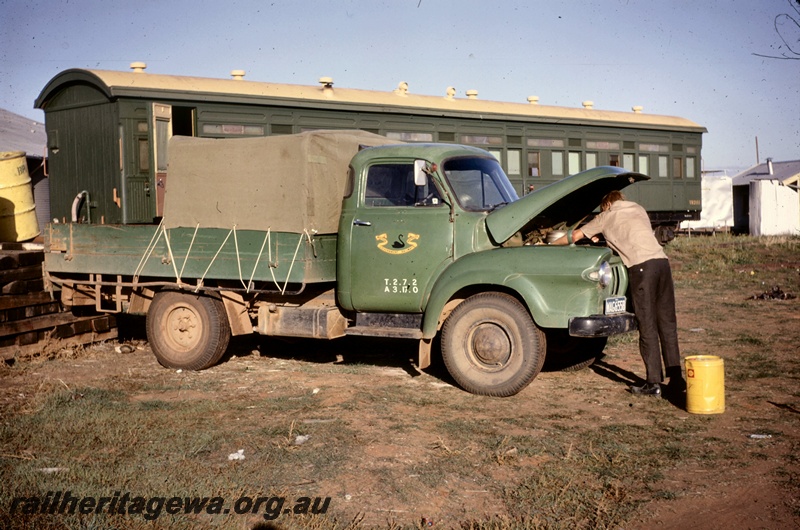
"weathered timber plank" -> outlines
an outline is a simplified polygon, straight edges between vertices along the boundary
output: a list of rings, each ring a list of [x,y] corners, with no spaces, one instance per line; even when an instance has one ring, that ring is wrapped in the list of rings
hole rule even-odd
[[[0,250],[0,270],[4,270],[41,264],[44,260],[44,251],[8,250],[2,249],[4,250]]]
[[[104,332],[87,332],[64,339],[57,345],[61,348],[66,348],[114,339],[118,337],[117,327]],[[0,347],[0,359],[7,361],[13,359],[18,356],[33,355],[43,352],[48,346],[47,342],[37,341],[36,343],[23,345],[15,345],[4,347]]]
[[[0,311],[9,309],[13,309],[33,305],[48,303],[53,301],[49,293],[45,292],[37,292],[28,294],[10,296],[0,296]]]
[[[0,288],[0,292],[3,295],[16,295],[28,293],[36,293],[44,290],[44,279],[36,279],[34,280],[28,280],[14,281],[5,285]]]
[[[48,301],[47,303],[41,304],[34,304],[10,309],[0,310],[0,323],[16,321],[37,316],[58,313],[62,311],[60,302]]]
[[[0,270],[0,285],[14,281],[39,279],[43,277],[42,264],[32,265],[5,270]]]
[[[64,324],[70,324],[77,321],[88,320],[98,317],[94,316],[77,317],[70,312],[62,312],[57,314],[37,316],[20,321],[10,322],[0,324],[0,337],[55,327]]]

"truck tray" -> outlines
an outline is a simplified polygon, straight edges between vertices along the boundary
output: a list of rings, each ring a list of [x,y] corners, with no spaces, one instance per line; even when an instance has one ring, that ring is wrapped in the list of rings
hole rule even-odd
[[[72,224],[49,224],[45,232],[45,269],[49,274],[74,273],[120,275],[141,278],[171,279],[177,282],[194,283],[199,280],[239,280],[247,287],[266,282],[276,284],[279,288],[288,283],[299,284],[335,281],[336,271],[336,235],[313,235],[306,232],[299,233],[211,228],[165,228],[153,225],[92,225]]]

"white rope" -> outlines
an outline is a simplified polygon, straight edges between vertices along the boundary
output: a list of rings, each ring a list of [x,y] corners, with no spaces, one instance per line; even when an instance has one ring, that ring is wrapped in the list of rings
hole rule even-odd
[[[192,249],[200,225],[201,224],[197,223],[195,230],[184,260],[181,269],[180,273],[180,277],[182,278],[185,267],[188,261],[188,258]]]
[[[239,275],[240,282],[246,290],[248,289],[243,280],[242,274],[241,261],[240,254],[239,256],[238,239],[236,229],[236,224],[233,228],[234,241],[235,245],[236,259]]]
[[[249,292],[253,284],[253,279],[261,257],[262,256],[264,247],[270,239],[271,231],[270,227],[268,229],[254,265],[253,270],[249,279],[248,284],[246,287],[246,292],[250,293]]]
[[[271,238],[270,240],[270,244],[268,247],[268,263],[273,282],[275,284],[276,288],[280,290],[280,286],[276,279],[274,269],[277,268],[277,263],[274,267],[273,265],[271,249]],[[277,243],[276,245],[276,251],[277,249]]]
[[[138,265],[137,266],[133,275],[133,282],[134,284],[138,283],[138,278],[144,267],[144,265],[151,255],[160,239],[163,227],[164,220],[163,218],[157,227]]]
[[[230,230],[228,234],[223,242],[211,260],[208,266],[199,280],[196,287],[195,292],[198,292],[203,283],[205,277],[208,272],[214,263],[218,255],[235,229],[236,225],[234,225],[234,228]]]
[[[178,272],[173,253],[171,248],[168,231],[164,228],[164,236],[167,247],[168,253],[168,258],[175,274],[176,278],[176,283],[181,286],[182,283],[181,278]]]
[[[268,266],[273,282],[283,295],[286,291],[291,277],[291,273],[304,238],[311,244],[311,237],[306,228],[300,236],[288,269],[284,284],[281,288],[275,274],[275,269],[279,266],[273,263],[271,237],[271,228],[268,229],[257,256],[249,280],[245,283],[243,277],[241,259],[238,243],[237,227],[235,224],[218,248],[197,284],[194,292],[198,292],[203,284],[205,278],[232,234],[234,239],[236,258],[240,282],[248,294],[253,287],[253,282],[265,245],[268,250]],[[196,226],[180,270],[178,271],[176,261],[172,250],[168,231],[164,227],[164,218],[161,222],[154,233],[134,273],[133,283],[138,282],[138,277],[143,270],[146,262],[151,256],[163,234],[167,246],[168,254],[178,285],[182,284],[182,277],[199,229],[199,222]]]
[[[283,295],[288,285],[292,269],[294,264],[301,245],[303,240],[303,235],[307,238],[310,244],[310,236],[305,228],[303,234],[301,234],[296,248],[294,253],[293,258],[288,270],[284,286],[281,290],[281,294]]]

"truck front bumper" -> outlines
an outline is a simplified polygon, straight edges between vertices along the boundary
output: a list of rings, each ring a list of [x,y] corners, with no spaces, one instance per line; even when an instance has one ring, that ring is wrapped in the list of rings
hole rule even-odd
[[[635,315],[631,313],[622,313],[611,315],[593,315],[585,317],[572,317],[569,321],[569,335],[576,337],[604,337],[629,332],[637,329]]]

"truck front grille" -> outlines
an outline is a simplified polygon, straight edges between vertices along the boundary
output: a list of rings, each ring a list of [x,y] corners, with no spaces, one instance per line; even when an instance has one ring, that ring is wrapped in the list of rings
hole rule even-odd
[[[627,288],[627,282],[623,280],[627,277],[627,273],[623,263],[617,263],[612,266],[612,274],[613,276],[611,288],[615,296],[620,296],[624,295]]]

